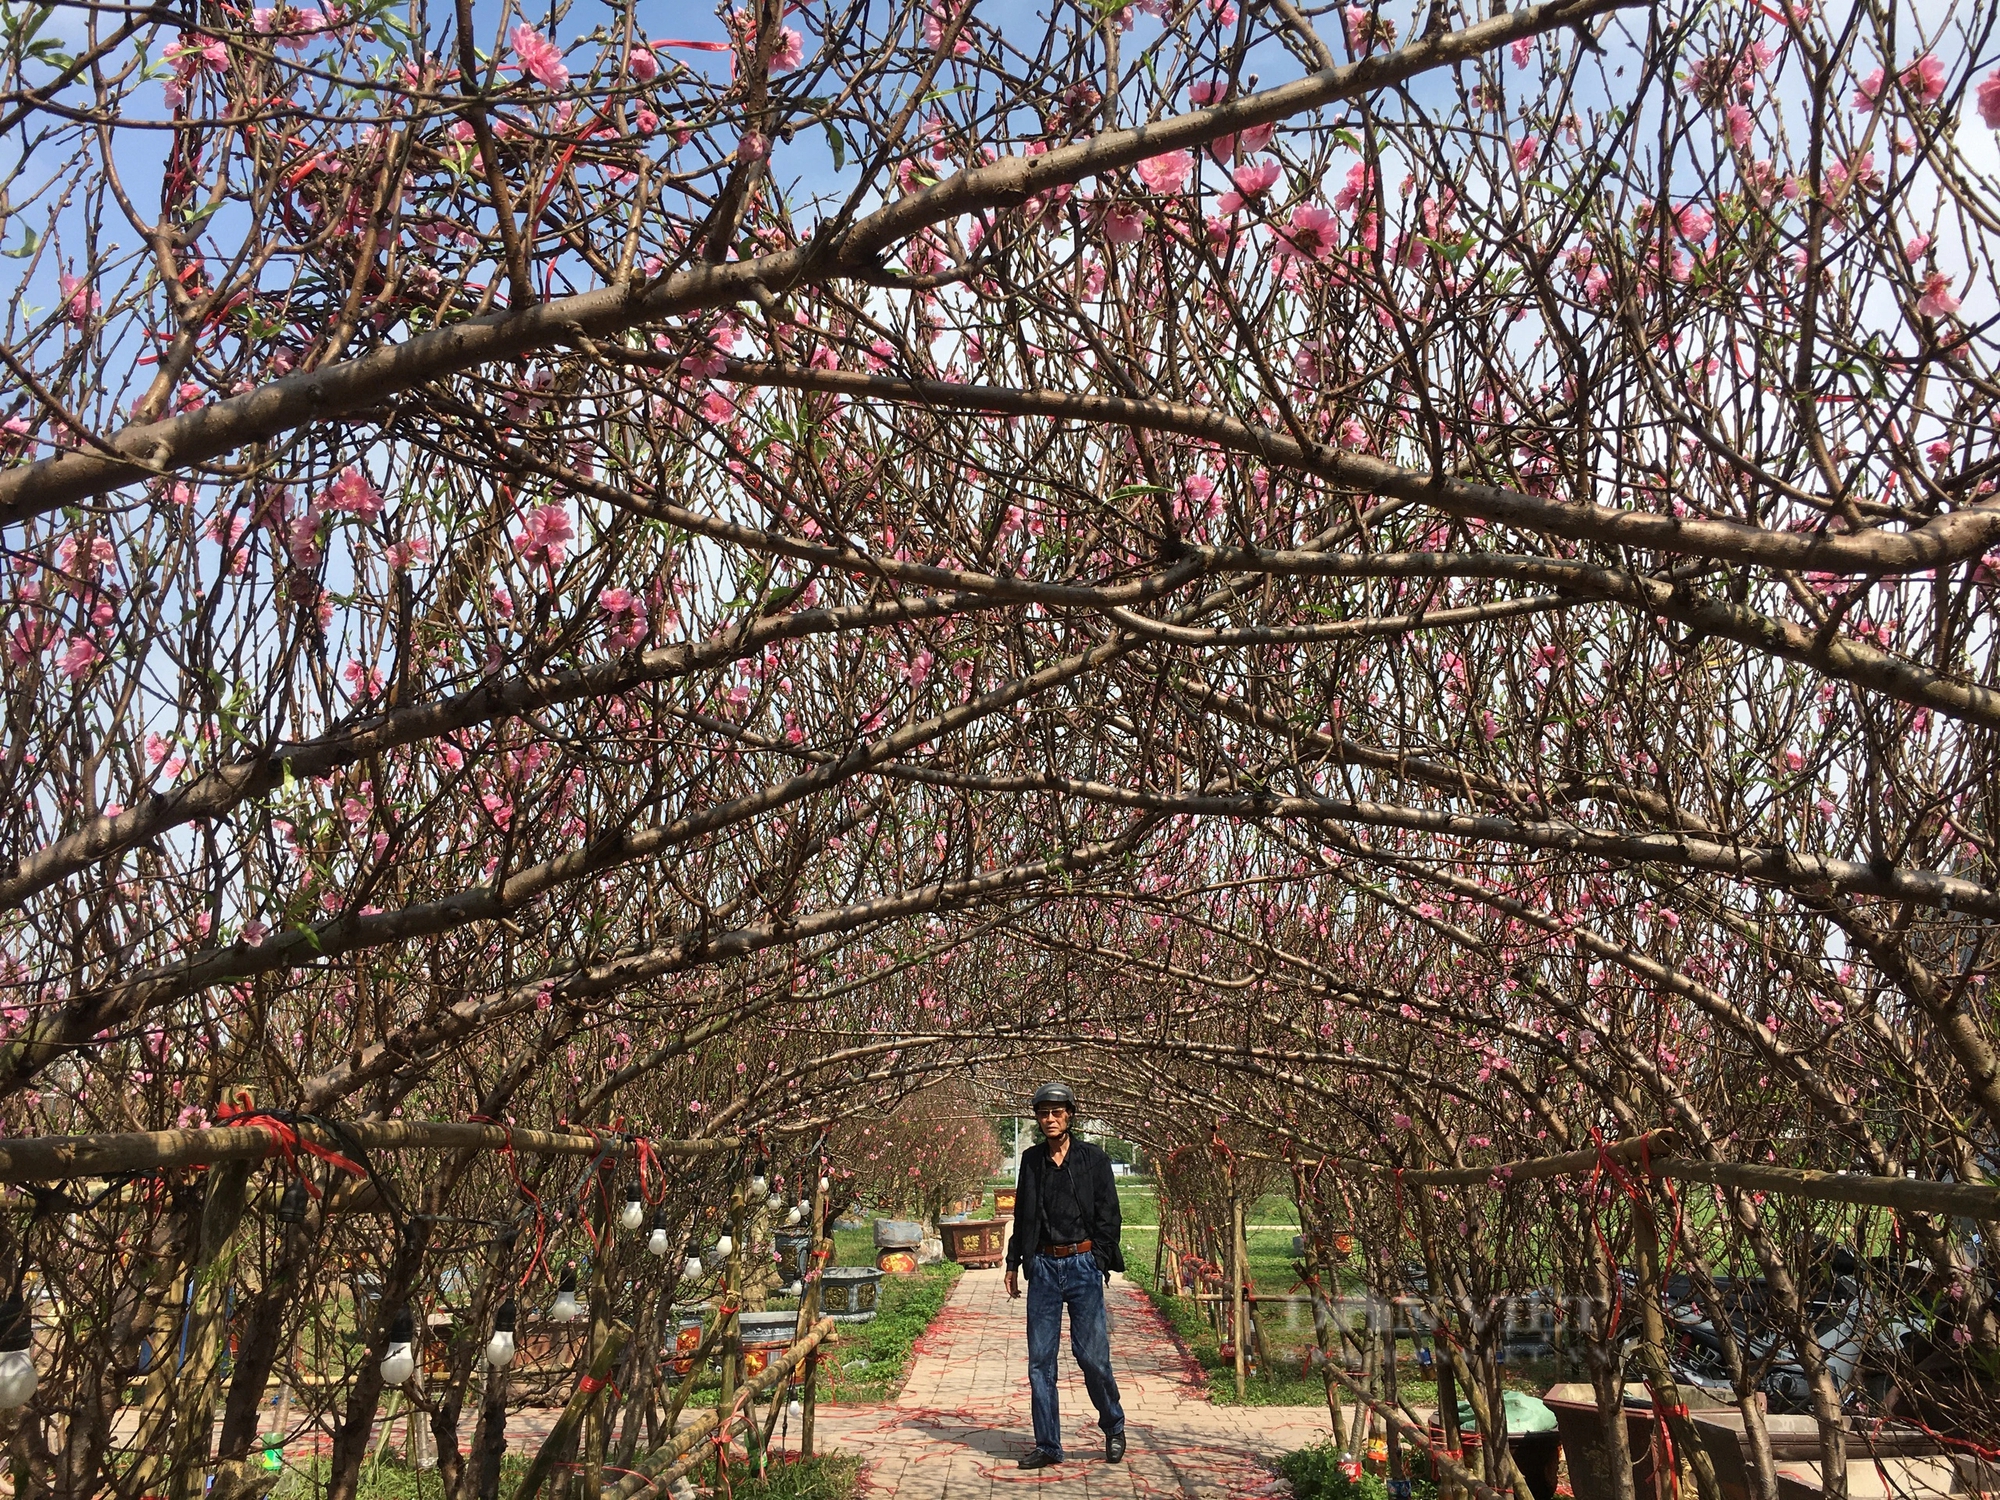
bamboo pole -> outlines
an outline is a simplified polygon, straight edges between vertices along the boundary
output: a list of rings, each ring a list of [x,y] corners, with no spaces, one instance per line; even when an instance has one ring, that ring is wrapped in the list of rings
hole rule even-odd
[[[565,1450],[588,1411],[598,1402],[605,1380],[618,1361],[631,1335],[631,1329],[622,1324],[613,1324],[582,1379],[532,1461],[515,1492],[512,1500],[533,1500],[555,1465],[557,1455]]]
[[[1433,1361],[1435,1365],[1439,1423],[1446,1456],[1456,1461],[1462,1456],[1462,1442],[1459,1426],[1455,1367],[1449,1350],[1443,1347],[1443,1340],[1433,1337]],[[1438,1479],[1440,1500],[1457,1500],[1457,1486],[1450,1476],[1439,1472],[1433,1467]],[[1446,1326],[1441,1319],[1437,1326],[1442,1331]]]
[[[1420,1443],[1430,1453],[1435,1471],[1441,1470],[1458,1488],[1479,1500],[1516,1500],[1511,1492],[1495,1490],[1455,1460],[1442,1454],[1429,1443],[1429,1434],[1404,1415],[1400,1409],[1385,1407],[1343,1372],[1334,1371],[1335,1378],[1350,1391],[1358,1404],[1372,1415],[1381,1417],[1386,1427],[1393,1424],[1398,1430]]]
[[[1398,1171],[1389,1165],[1349,1158],[1327,1158],[1299,1163],[1302,1168],[1341,1168],[1381,1175],[1398,1175],[1405,1186],[1478,1186],[1594,1172],[1606,1161],[1641,1167],[1644,1175],[1834,1202],[1958,1216],[2000,1222],[2000,1184],[1950,1182],[1711,1161],[1676,1154],[1675,1132],[1661,1128],[1602,1147],[1481,1167]],[[1246,1149],[1236,1153],[1247,1159],[1266,1161],[1287,1160],[1270,1154]]]
[[[269,1125],[24,1138],[0,1141],[0,1183],[100,1176],[227,1161],[260,1161],[283,1152],[283,1133]],[[529,1153],[620,1158],[636,1154],[638,1142],[624,1137],[561,1133],[497,1125],[449,1122],[382,1121],[343,1123],[337,1130],[309,1122],[296,1125],[299,1139],[336,1150],[357,1146],[369,1150],[458,1150],[507,1147]],[[722,1154],[740,1148],[738,1137],[647,1143],[660,1155],[694,1157]]]
[[[1660,1303],[1662,1262],[1658,1231],[1651,1202],[1638,1204],[1633,1215],[1640,1285],[1641,1337],[1638,1347],[1639,1358],[1654,1392],[1655,1411],[1668,1423],[1676,1450],[1693,1472],[1700,1500],[1724,1500],[1713,1462],[1694,1425],[1666,1357],[1666,1326]],[[1664,1470],[1665,1446],[1656,1433],[1654,1443],[1657,1463],[1656,1474]]]
[[[820,1321],[823,1275],[831,1261],[832,1243],[825,1221],[826,1199],[823,1172],[816,1166],[812,1198],[810,1275],[801,1303],[799,1333],[801,1337]],[[809,1359],[803,1379],[800,1458],[812,1458],[814,1454],[818,1359]]]
[[[1243,1206],[1239,1197],[1232,1192],[1230,1203],[1231,1214],[1229,1255],[1235,1388],[1240,1402],[1246,1394],[1246,1346],[1245,1303],[1242,1283],[1245,1270],[1244,1257]]]
[[[734,1400],[704,1413],[673,1438],[666,1448],[643,1459],[607,1493],[617,1500],[629,1500],[643,1492],[661,1494],[709,1458],[701,1449],[705,1445],[716,1447],[718,1455],[735,1427],[743,1422],[748,1403],[764,1392],[782,1384],[802,1359],[809,1358],[821,1344],[836,1337],[838,1327],[830,1317],[821,1319],[809,1333],[744,1385],[741,1402]]]
[[[732,1196],[729,1222],[732,1242],[725,1264],[724,1298],[720,1322],[722,1330],[722,1375],[717,1410],[733,1411],[738,1387],[742,1382],[742,1352],[740,1314],[743,1292],[741,1275],[746,1228],[744,1210],[744,1187],[739,1185]],[[718,1485],[727,1455],[719,1451],[716,1457]]]

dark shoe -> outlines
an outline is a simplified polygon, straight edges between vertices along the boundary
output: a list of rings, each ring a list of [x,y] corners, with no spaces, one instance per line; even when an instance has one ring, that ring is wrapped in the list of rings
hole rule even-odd
[[[1059,1455],[1050,1454],[1044,1450],[1037,1449],[1018,1461],[1018,1469],[1030,1470],[1057,1465],[1061,1461]]]
[[[1105,1446],[1105,1458],[1108,1463],[1119,1463],[1126,1453],[1126,1440],[1124,1432],[1120,1431],[1106,1435]]]

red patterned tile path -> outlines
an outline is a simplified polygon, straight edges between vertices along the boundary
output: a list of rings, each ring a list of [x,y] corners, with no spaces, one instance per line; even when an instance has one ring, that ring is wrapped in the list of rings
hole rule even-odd
[[[1032,1447],[1026,1363],[1024,1303],[1006,1299],[1000,1271],[967,1271],[938,1318],[920,1341],[912,1372],[900,1397],[884,1406],[826,1408],[818,1419],[819,1446],[854,1453],[868,1460],[862,1493],[905,1500],[986,1500],[1010,1494],[1020,1500],[1154,1500],[1283,1494],[1287,1488],[1269,1468],[1277,1455],[1327,1434],[1325,1409],[1211,1406],[1163,1320],[1138,1288],[1118,1276],[1107,1290],[1113,1363],[1127,1417],[1128,1453],[1122,1465],[1104,1463],[1102,1435],[1065,1341],[1060,1360],[1065,1463],[1047,1470],[1020,1472],[1014,1461]]]

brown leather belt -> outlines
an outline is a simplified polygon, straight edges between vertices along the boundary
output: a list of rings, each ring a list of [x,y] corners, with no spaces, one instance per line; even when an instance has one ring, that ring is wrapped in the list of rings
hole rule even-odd
[[[1040,1246],[1040,1253],[1057,1258],[1065,1258],[1076,1254],[1087,1253],[1093,1249],[1093,1241],[1086,1239],[1077,1243],[1056,1245],[1048,1244]]]

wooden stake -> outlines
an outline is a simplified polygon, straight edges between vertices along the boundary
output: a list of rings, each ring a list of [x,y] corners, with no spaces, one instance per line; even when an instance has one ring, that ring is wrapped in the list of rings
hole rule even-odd
[[[1442,1442],[1447,1456],[1457,1459],[1462,1452],[1462,1442],[1459,1427],[1455,1368],[1448,1350],[1443,1349],[1438,1339],[1433,1338],[1433,1361],[1437,1383],[1439,1420],[1442,1431]],[[1434,1465],[1441,1500],[1456,1500],[1457,1487],[1446,1471]]]
[[[1245,1270],[1244,1212],[1240,1197],[1232,1193],[1230,1201],[1231,1218],[1229,1255],[1235,1386],[1239,1402],[1246,1395],[1246,1348],[1245,1305],[1243,1293],[1243,1278]]]
[[[823,1172],[816,1167],[811,1209],[813,1278],[808,1284],[801,1308],[800,1335],[819,1322],[822,1299],[822,1278],[831,1261],[832,1241],[825,1222],[826,1204]],[[808,1358],[803,1382],[800,1457],[814,1457],[814,1447],[818,1356],[814,1354]]]

